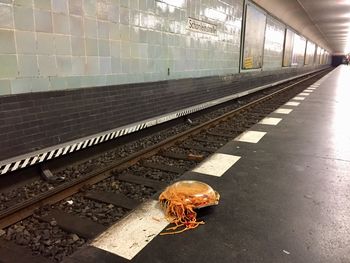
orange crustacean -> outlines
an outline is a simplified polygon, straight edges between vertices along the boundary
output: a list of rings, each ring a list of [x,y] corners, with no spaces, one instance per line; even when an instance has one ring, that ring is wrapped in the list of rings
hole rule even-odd
[[[165,229],[170,232],[162,232],[160,235],[181,233],[187,230],[195,228],[199,225],[204,224],[203,220],[198,222],[196,218],[197,213],[193,210],[213,205],[217,205],[219,200],[220,196],[212,187],[205,183],[199,181],[189,180],[183,180],[175,183],[166,188],[159,197],[160,203],[165,212],[166,217],[169,222],[175,224],[175,226]],[[180,230],[176,230],[180,227],[184,227]]]

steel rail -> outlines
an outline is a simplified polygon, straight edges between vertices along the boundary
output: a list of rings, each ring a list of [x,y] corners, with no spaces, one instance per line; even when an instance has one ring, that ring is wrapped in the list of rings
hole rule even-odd
[[[92,172],[80,178],[75,179],[69,182],[63,183],[53,189],[20,203],[6,209],[0,212],[0,229],[5,228],[32,215],[35,210],[45,205],[50,205],[58,202],[78,192],[83,188],[97,183],[111,176],[113,171],[119,171],[127,168],[141,160],[152,156],[158,153],[160,150],[165,149],[185,140],[190,137],[197,134],[231,118],[237,114],[265,101],[286,91],[297,85],[317,76],[329,69],[324,69],[308,77],[287,86],[281,89],[256,100],[248,103],[240,107],[190,129],[179,134],[175,135],[160,142],[115,162],[108,166]]]

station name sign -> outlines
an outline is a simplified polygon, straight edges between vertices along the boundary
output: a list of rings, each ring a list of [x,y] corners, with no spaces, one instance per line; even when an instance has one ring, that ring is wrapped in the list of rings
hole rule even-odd
[[[216,35],[217,33],[217,25],[212,24],[196,19],[188,17],[187,27],[188,29],[194,31],[203,33]]]

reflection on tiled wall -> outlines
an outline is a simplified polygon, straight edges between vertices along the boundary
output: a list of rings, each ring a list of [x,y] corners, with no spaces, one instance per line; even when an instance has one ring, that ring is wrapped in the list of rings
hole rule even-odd
[[[172,79],[238,73],[239,47],[243,0],[114,0],[0,0],[0,95],[75,88]],[[217,31],[213,34],[188,29],[188,17],[210,25],[214,25]]]
[[[280,23],[271,17],[267,17],[267,21],[265,35],[264,55],[263,64],[263,70],[272,70],[281,69],[283,52],[284,36],[285,29],[284,25]]]

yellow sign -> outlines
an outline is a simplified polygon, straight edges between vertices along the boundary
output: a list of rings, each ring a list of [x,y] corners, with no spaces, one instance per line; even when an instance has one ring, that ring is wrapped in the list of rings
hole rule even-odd
[[[248,58],[244,58],[244,67],[245,69],[249,69],[253,68],[253,58],[251,57],[246,57]]]

